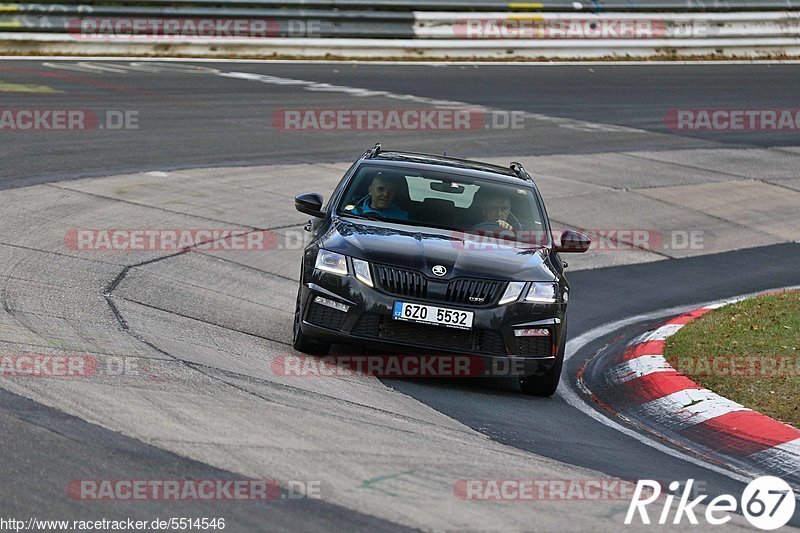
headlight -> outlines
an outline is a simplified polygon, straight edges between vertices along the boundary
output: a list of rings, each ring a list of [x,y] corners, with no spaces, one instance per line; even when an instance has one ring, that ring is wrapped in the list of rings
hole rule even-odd
[[[370,287],[373,287],[373,283],[371,277],[369,263],[366,261],[354,258],[352,258],[355,275],[355,277],[360,281]]]
[[[503,295],[499,301],[500,306],[501,305],[512,302],[517,300],[523,289],[525,285],[525,282],[510,282],[508,285],[506,290]]]
[[[525,299],[526,302],[541,303],[554,303],[557,301],[558,287],[557,283],[549,282],[532,282]]]
[[[316,269],[338,275],[346,276],[348,273],[346,257],[345,255],[321,249],[318,252],[315,264]]]

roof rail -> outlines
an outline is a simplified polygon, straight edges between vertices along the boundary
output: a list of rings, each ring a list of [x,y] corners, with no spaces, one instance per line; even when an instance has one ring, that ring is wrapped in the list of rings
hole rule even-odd
[[[381,150],[381,144],[377,142],[374,146],[365,153],[365,157],[368,159],[371,159],[376,157],[380,154]]]
[[[533,181],[531,177],[522,165],[521,163],[517,162],[511,162],[509,167],[517,176],[517,177],[526,181]]]

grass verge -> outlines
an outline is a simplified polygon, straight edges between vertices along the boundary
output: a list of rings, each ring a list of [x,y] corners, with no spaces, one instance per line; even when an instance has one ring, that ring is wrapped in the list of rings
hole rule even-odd
[[[749,299],[712,311],[692,322],[667,339],[665,353],[670,364],[702,386],[752,409],[800,428],[800,290]]]

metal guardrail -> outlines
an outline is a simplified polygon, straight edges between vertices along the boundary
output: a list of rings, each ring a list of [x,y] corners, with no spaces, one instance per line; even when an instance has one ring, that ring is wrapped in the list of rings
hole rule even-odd
[[[542,2],[513,2],[493,0],[286,0],[116,0],[112,2],[82,1],[64,0],[63,5],[87,7],[99,7],[110,2],[114,5],[159,6],[191,5],[196,6],[212,6],[223,10],[230,6],[246,6],[250,8],[267,8],[293,10],[316,8],[332,10],[387,11],[480,11],[489,12],[508,11],[581,12],[635,12],[639,11],[684,12],[767,11],[786,11],[800,9],[800,0],[581,0],[549,0]],[[51,7],[46,3],[31,2],[26,4],[0,4],[0,12],[5,8],[34,9],[38,6]]]
[[[800,12],[746,12],[741,13],[667,13],[661,14],[615,13],[588,14],[578,13],[546,13],[531,15],[523,15],[503,13],[419,13],[415,25],[416,38],[463,39],[681,39],[800,37]]]
[[[112,37],[119,38],[125,34],[135,35],[160,34],[155,21],[171,21],[183,23],[219,20],[269,21],[269,28],[263,25],[260,33],[255,28],[241,27],[235,32],[221,37],[335,37],[405,39],[508,39],[629,38],[800,37],[800,12],[672,13],[657,14],[625,13],[546,13],[524,14],[517,13],[344,11],[312,9],[296,10],[190,7],[38,5],[45,13],[32,8],[33,4],[20,4],[20,9],[9,16],[7,11],[0,12],[0,31],[17,31],[73,34],[76,39],[89,38],[84,32],[87,28],[103,28],[102,23],[115,24]],[[132,21],[149,21],[137,28]],[[215,36],[206,32],[191,36]]]
[[[186,25],[212,21],[223,27],[225,21],[250,21],[252,24],[222,30],[220,37],[281,37],[376,38],[399,39],[414,38],[414,12],[402,12],[307,9],[296,10],[232,7],[218,8],[189,6],[185,7],[39,4],[17,4],[12,11],[9,5],[0,6],[0,32],[68,33],[78,40],[90,38],[84,31],[87,27],[102,27],[102,23],[115,24],[111,37],[118,39],[124,34],[137,35],[162,34],[170,28],[159,28],[159,22]],[[189,37],[211,36],[206,29],[199,28],[198,33]],[[135,22],[144,23],[137,28]]]
[[[456,0],[379,2],[360,0],[111,0],[105,2],[45,4],[36,2],[0,4],[0,48],[26,52],[37,50],[35,42],[47,42],[73,50],[125,49],[126,44],[152,48],[156,54],[178,50],[192,52],[192,47],[223,53],[266,55],[268,50],[301,55],[335,53],[344,46],[362,56],[438,56],[534,57],[537,52],[543,57],[583,57],[693,53],[711,54],[728,51],[747,55],[749,50],[774,54],[800,53],[800,0],[734,0],[715,2],[651,0],[591,1],[583,3],[561,0],[544,3]],[[706,12],[711,6],[721,11]]]

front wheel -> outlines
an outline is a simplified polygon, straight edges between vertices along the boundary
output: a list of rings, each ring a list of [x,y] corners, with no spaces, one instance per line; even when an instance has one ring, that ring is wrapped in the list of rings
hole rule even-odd
[[[564,330],[554,366],[542,375],[523,376],[519,378],[519,385],[522,392],[529,395],[545,397],[549,397],[555,394],[558,386],[563,365],[566,340],[566,326]]]
[[[293,348],[300,352],[312,355],[327,355],[331,345],[310,340],[302,331],[301,326],[301,289],[299,289],[297,297],[293,328]]]

